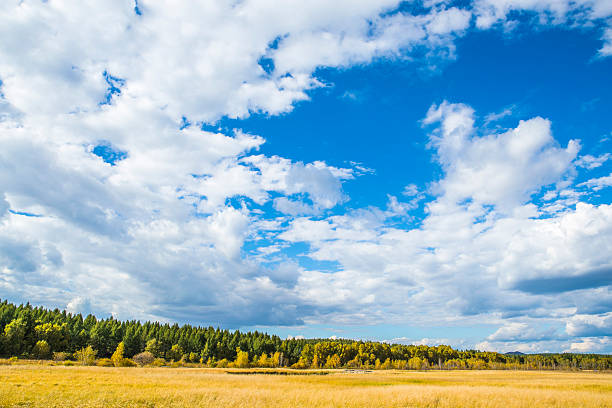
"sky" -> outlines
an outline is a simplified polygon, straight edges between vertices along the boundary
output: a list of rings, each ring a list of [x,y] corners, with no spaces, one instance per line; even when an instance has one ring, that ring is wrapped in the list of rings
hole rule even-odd
[[[268,332],[285,337],[339,337],[498,351],[612,353],[612,3],[608,0],[431,0],[403,2],[394,0],[276,1],[263,0],[131,1],[6,0],[0,3],[0,299],[124,319],[154,320]]]

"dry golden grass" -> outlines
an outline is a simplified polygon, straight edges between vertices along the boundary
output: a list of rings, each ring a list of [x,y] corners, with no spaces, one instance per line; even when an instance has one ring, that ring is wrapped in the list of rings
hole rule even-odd
[[[392,371],[353,374],[336,371],[326,375],[232,375],[220,369],[67,367],[42,365],[0,366],[0,407],[282,407],[501,407],[505,408],[526,407],[612,407],[612,374],[592,373],[501,371],[402,372]]]

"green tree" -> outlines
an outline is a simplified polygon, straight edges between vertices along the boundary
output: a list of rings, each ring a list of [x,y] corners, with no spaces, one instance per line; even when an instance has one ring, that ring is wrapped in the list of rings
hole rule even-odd
[[[133,356],[141,351],[141,341],[137,333],[137,328],[133,325],[129,325],[127,328],[123,337],[123,341],[125,349],[125,355],[129,357]]]
[[[161,357],[162,353],[161,346],[161,344],[154,338],[148,341],[145,348],[145,351],[150,353],[156,357]]]
[[[176,344],[172,346],[172,348],[167,353],[167,358],[171,360],[177,361],[181,360],[182,357],[184,353],[182,348],[177,344]]]
[[[51,356],[51,349],[48,343],[44,340],[39,340],[35,345],[32,350],[32,356],[36,359],[42,360],[45,359],[49,359]]]
[[[52,350],[65,350],[70,342],[70,334],[66,323],[61,324],[44,323],[35,326],[35,332],[37,339],[46,341]]]
[[[101,320],[95,323],[90,332],[90,340],[89,342],[93,349],[97,349],[102,357],[107,357],[111,355],[113,351],[116,347],[116,344],[111,336],[111,329],[109,325],[106,321]]]
[[[24,351],[24,342],[26,334],[27,324],[21,317],[17,319],[13,320],[4,328],[3,340],[7,354],[14,355],[21,355]]]

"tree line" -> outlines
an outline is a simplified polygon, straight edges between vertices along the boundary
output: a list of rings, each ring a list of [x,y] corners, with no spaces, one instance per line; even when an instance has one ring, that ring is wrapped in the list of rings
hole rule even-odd
[[[612,355],[562,353],[556,354],[505,354],[472,350],[457,350],[445,345],[434,346],[391,344],[382,342],[320,339],[285,339],[257,331],[249,332],[232,331],[211,327],[133,321],[120,321],[113,318],[99,319],[92,315],[73,314],[57,309],[52,310],[27,304],[15,305],[5,300],[0,303],[0,356],[35,359],[78,360],[87,364],[114,365],[156,364],[163,365],[170,363],[205,365],[211,367],[281,367],[306,368],[407,369],[577,369],[612,370]]]

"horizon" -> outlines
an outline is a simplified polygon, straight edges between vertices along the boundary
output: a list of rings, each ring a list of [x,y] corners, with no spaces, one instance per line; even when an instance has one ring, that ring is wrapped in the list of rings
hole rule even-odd
[[[103,5],[54,1],[7,1],[0,10],[0,299],[122,320],[154,321],[264,332],[282,337],[341,338],[408,344],[447,344],[454,348],[530,354],[562,352],[612,354],[612,4],[606,0],[547,0],[521,3],[513,0],[353,1],[272,4],[263,0],[184,2],[178,6],[165,2],[114,0]]]
[[[265,332],[255,331],[246,331],[238,329],[229,329],[220,327],[208,326],[203,326],[193,325],[189,323],[184,323],[180,324],[167,322],[134,320],[141,325],[150,324],[158,324],[164,326],[170,326],[177,324],[181,327],[189,326],[194,328],[209,329],[213,329],[217,331],[226,331],[230,333],[234,333],[239,332],[245,334],[251,334],[257,332],[271,337],[275,336],[279,337],[281,341],[302,340],[339,341],[362,342],[383,343],[391,345],[410,346],[422,346],[434,348],[440,346],[450,346],[445,344],[426,344],[392,343],[386,340],[375,340],[356,338],[345,338],[334,336],[323,338],[296,336],[289,336],[285,338]],[[500,352],[495,353],[507,355],[534,355],[557,354],[567,354],[604,355],[602,356],[610,355],[610,353],[571,352],[565,351],[556,353],[552,352],[536,353],[524,352],[516,351]],[[120,322],[132,322],[128,321],[116,320],[112,315],[105,318],[93,315],[93,314],[84,315],[78,312],[73,313],[64,309],[60,312],[65,312],[70,316],[81,316],[83,320],[92,315],[97,321],[101,321],[111,319]],[[457,351],[465,351],[488,352],[484,350],[472,349],[465,348],[463,349],[458,348],[453,349]],[[43,306],[37,306],[27,303],[14,306],[29,306],[33,308],[46,308]],[[3,299],[0,299],[1,304]],[[5,302],[11,303],[6,300]]]

